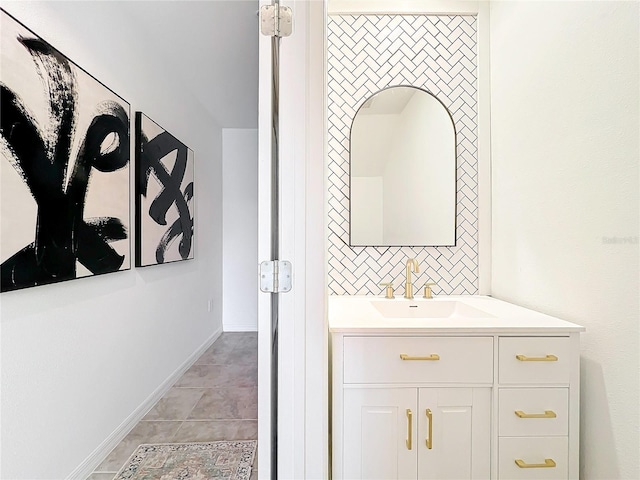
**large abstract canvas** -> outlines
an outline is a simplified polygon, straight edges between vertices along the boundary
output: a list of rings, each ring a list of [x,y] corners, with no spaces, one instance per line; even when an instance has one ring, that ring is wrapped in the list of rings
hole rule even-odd
[[[0,167],[0,283],[2,292],[121,270],[130,269],[130,243],[128,238],[130,205],[129,154],[129,104],[58,51],[5,12],[0,10],[0,148],[1,152]]]
[[[190,259],[194,257],[193,239],[194,229],[194,152],[141,112],[136,112],[136,266],[147,266]]]

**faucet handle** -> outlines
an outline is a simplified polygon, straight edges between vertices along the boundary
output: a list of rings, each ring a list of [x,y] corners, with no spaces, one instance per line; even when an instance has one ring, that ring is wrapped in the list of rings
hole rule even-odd
[[[387,283],[381,283],[380,285],[386,287],[385,298],[390,299],[394,299],[394,293],[393,282],[389,282]]]
[[[429,282],[424,285],[424,293],[423,298],[427,299],[431,299],[433,298],[432,293],[431,286],[433,286],[437,284],[434,282]]]

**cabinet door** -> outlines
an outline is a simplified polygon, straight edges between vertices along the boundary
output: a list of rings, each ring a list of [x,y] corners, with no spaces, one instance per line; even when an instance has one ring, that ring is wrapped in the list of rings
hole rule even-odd
[[[488,388],[424,388],[419,390],[418,429],[418,479],[423,480],[457,480],[489,478],[490,474],[491,413],[490,404],[492,391]]]
[[[361,479],[365,480],[384,479],[417,479],[416,443],[417,435],[416,409],[417,405],[417,388],[348,388],[344,390],[343,455],[344,479]]]

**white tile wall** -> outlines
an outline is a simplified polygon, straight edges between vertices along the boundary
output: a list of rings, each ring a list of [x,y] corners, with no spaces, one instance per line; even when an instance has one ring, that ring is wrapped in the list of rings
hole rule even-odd
[[[478,205],[476,16],[378,15],[331,15],[328,21],[328,121],[329,125],[328,148],[329,227],[328,270],[330,294],[378,294],[382,292],[381,282],[394,281],[397,295],[403,293],[404,267],[407,258],[413,257],[419,261],[421,273],[414,277],[415,293],[428,281],[436,281],[435,294],[478,294]],[[412,85],[426,89],[443,101],[453,116],[457,133],[457,239],[455,247],[349,247],[349,135],[352,119],[360,105],[371,95],[381,89],[392,85]]]

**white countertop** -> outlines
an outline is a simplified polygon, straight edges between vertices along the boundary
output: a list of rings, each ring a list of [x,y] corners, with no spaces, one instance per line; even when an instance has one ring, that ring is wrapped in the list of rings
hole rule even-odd
[[[370,295],[368,296],[329,296],[328,305],[329,328],[332,333],[461,333],[507,333],[511,334],[526,333],[561,333],[580,332],[586,330],[582,326],[487,296],[460,295],[454,296],[438,296],[428,300],[420,298],[409,300],[399,297],[392,300]],[[427,302],[458,301],[487,313],[491,317],[469,318],[461,316],[442,318],[386,318],[372,305],[371,301],[402,302]]]

